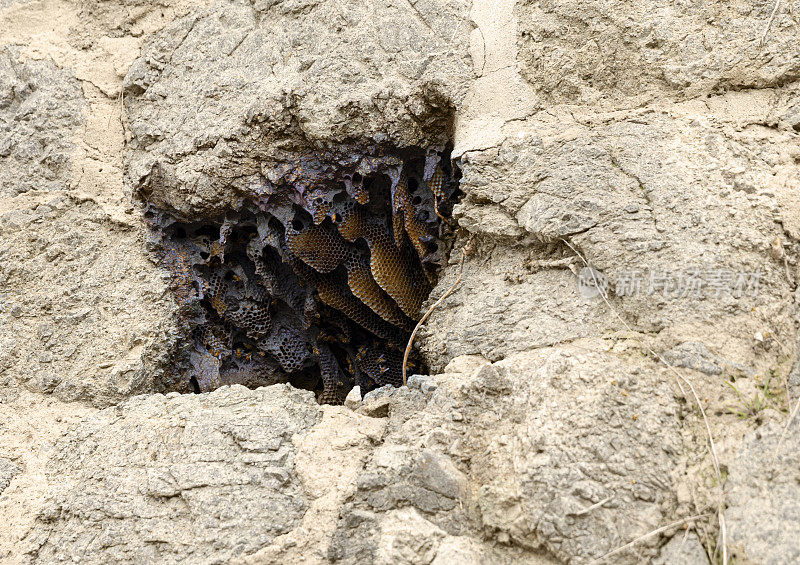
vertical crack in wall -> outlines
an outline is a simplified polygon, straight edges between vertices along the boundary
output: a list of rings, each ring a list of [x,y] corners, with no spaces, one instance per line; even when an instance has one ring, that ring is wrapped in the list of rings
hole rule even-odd
[[[448,149],[344,148],[301,154],[293,164],[265,176],[237,208],[217,217],[180,218],[148,204],[145,213],[159,260],[171,272],[183,338],[173,356],[173,369],[162,385],[165,390],[203,392],[234,382],[253,387],[285,382],[317,392],[320,402],[341,403],[354,384],[367,391],[386,384],[400,386],[402,354],[409,335],[449,253],[452,230],[447,219],[458,190],[458,172],[450,163]]]

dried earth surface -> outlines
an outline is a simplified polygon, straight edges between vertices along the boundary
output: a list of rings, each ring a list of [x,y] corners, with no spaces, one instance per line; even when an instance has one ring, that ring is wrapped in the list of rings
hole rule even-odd
[[[611,558],[618,563],[711,563],[725,550],[738,563],[786,563],[800,559],[799,423],[783,430],[800,393],[800,262],[800,4],[762,0],[669,6],[653,1],[536,2],[444,0],[436,2],[121,0],[0,0],[0,521],[0,562],[330,563],[587,563],[663,525],[677,523]],[[309,150],[349,143],[436,146],[448,141],[462,174],[455,247],[429,304],[453,284],[466,246],[462,282],[431,316],[416,340],[432,374],[334,406],[318,406],[312,393],[281,385],[251,390],[237,385],[198,395],[161,394],[178,333],[169,276],[147,247],[142,200],[186,217],[235,208],[274,164]]]

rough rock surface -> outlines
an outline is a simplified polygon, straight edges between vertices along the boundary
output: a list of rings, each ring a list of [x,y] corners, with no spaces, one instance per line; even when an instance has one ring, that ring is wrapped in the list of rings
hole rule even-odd
[[[793,209],[784,207],[780,196],[795,191],[797,135],[790,127],[767,128],[759,124],[776,119],[789,100],[789,93],[756,93],[732,93],[662,109],[654,107],[598,115],[581,108],[551,118],[537,115],[524,125],[518,124],[502,146],[464,152],[462,159],[464,201],[456,211],[461,226],[482,238],[478,255],[465,265],[465,282],[432,319],[425,345],[441,365],[453,356],[479,353],[496,360],[514,351],[597,334],[596,324],[624,329],[599,297],[585,299],[567,265],[578,271],[584,265],[577,252],[604,275],[615,306],[637,331],[661,333],[666,346],[694,338],[733,361],[765,369],[794,348],[793,339],[755,359],[754,335],[791,336],[796,332],[797,306],[792,296],[797,277],[797,239],[791,230]],[[687,282],[696,269],[704,285],[698,293]],[[493,301],[465,299],[490,287]],[[751,273],[759,273],[757,293],[747,289]],[[740,291],[735,285],[740,272],[745,274]]]
[[[559,3],[523,1],[517,5],[520,67],[522,74],[546,103],[578,102],[586,104],[609,103],[616,105],[641,104],[663,97],[694,98],[715,91],[773,87],[797,79],[800,63],[793,46],[799,21],[792,9],[783,9],[765,32],[775,2],[764,0],[749,3],[719,2],[670,6],[654,0],[640,2],[626,10],[621,0],[596,0],[588,3],[569,0]]]
[[[181,562],[190,559],[200,562],[224,561],[242,553],[250,553],[294,528],[308,505],[294,471],[295,448],[292,439],[319,421],[320,409],[308,393],[285,387],[251,392],[243,387],[221,389],[199,404],[193,396],[144,396],[95,414],[58,441],[45,471],[51,486],[38,517],[39,524],[29,535],[26,551],[32,562],[44,563],[65,560],[99,563],[140,561]]]
[[[79,83],[68,70],[60,69],[51,60],[19,62],[17,49],[6,47],[0,54],[0,130],[3,137],[0,147],[0,184],[3,196],[13,196],[30,190],[53,191],[65,189],[69,176],[71,144],[70,137],[83,120],[81,114],[84,102]]]
[[[726,515],[728,522],[730,540],[738,562],[774,564],[798,561],[800,557],[800,514],[796,495],[798,482],[800,478],[798,427],[796,423],[790,430],[778,451],[778,443],[783,427],[781,419],[775,417],[772,421],[748,433],[732,467],[727,482],[728,494]]]
[[[109,216],[93,199],[72,194],[54,195],[46,197],[17,197],[12,210],[0,216],[1,253],[0,276],[3,286],[3,302],[0,306],[0,341],[3,345],[0,358],[5,380],[15,381],[34,391],[56,394],[62,400],[89,400],[99,405],[107,405],[133,394],[151,391],[160,366],[163,370],[169,353],[171,304],[159,272],[141,249],[140,231],[129,220],[123,223]]]
[[[133,192],[142,193],[147,201],[187,217],[234,208],[241,197],[257,195],[264,178],[274,182],[277,165],[289,165],[303,151],[349,142],[428,146],[445,143],[452,125],[454,101],[463,96],[469,71],[466,43],[470,26],[467,18],[468,4],[459,0],[412,4],[390,0],[378,6],[352,0],[345,2],[220,2],[176,21],[147,42],[142,56],[133,64],[125,80],[126,106],[130,122],[130,150],[127,156],[127,179]]]
[[[412,506],[446,535],[472,537],[478,534],[497,549],[527,548],[566,561],[585,561],[619,545],[620,541],[644,533],[675,513],[679,505],[673,484],[682,480],[681,460],[684,455],[680,431],[681,407],[662,371],[645,359],[623,363],[612,355],[588,352],[582,347],[568,347],[517,354],[493,365],[479,359],[460,358],[430,385],[391,394],[387,435],[359,478],[357,492],[343,507],[339,533],[332,546],[332,557],[357,562],[381,561],[381,546],[388,514]],[[375,540],[374,544],[353,545],[351,527],[359,540]],[[599,427],[606,430],[601,439],[593,432]]]
[[[238,557],[252,563],[283,562],[290,556],[350,563],[445,562],[451,551],[479,561],[548,563],[597,557],[623,540],[647,532],[680,510],[673,483],[683,480],[680,420],[682,408],[659,370],[647,359],[626,366],[612,356],[572,347],[520,354],[493,365],[475,358],[461,358],[443,375],[428,378],[411,388],[383,391],[390,403],[388,419],[356,414],[344,407],[318,407],[311,394],[281,384],[253,391],[237,386],[198,396],[141,396],[84,419],[55,444],[45,472],[51,484],[34,526],[24,541],[31,562],[46,562],[66,558],[95,563],[143,559],[177,562],[189,555],[204,562]],[[639,555],[655,555],[656,545],[639,550]],[[613,431],[597,437],[596,426]]]
[[[8,487],[14,477],[20,473],[22,469],[8,458],[2,458],[0,461],[0,494]]]
[[[3,519],[4,528],[0,528],[0,563],[19,563],[23,559],[21,541],[29,533],[44,502],[48,484],[45,478],[45,468],[52,453],[53,447],[60,437],[85,416],[97,410],[78,403],[63,403],[53,396],[34,393],[22,389],[14,391],[14,398],[5,393],[0,404],[0,486],[9,481],[0,493],[0,515]],[[2,391],[13,390],[5,384]]]
[[[688,565],[709,565],[709,560],[697,535],[694,532],[688,531],[685,533],[678,533],[662,548],[659,556],[652,562],[657,565],[667,565],[673,563],[682,563]]]
[[[656,2],[431,2],[253,2],[0,0],[0,521],[0,562],[19,563],[74,559],[97,562],[157,559],[176,562],[584,563],[664,524],[695,514],[710,515],[687,530],[675,527],[614,557],[616,562],[708,562],[718,548],[718,508],[726,516],[728,553],[743,563],[783,563],[798,559],[797,423],[788,430],[781,451],[772,459],[790,405],[797,402],[800,128],[796,5],[767,1],[666,5]],[[163,397],[152,390],[173,346],[174,306],[165,277],[145,248],[141,218],[131,194],[188,216],[227,210],[298,153],[342,143],[452,144],[465,196],[455,211],[461,233],[432,301],[453,283],[466,239],[474,237],[460,286],[433,314],[416,340],[436,376],[413,378],[407,388],[374,391],[349,408],[316,406],[309,394],[278,386],[251,391],[236,386],[197,396]],[[692,384],[707,413],[725,485],[717,481],[692,391],[657,359],[658,354]],[[739,292],[711,272],[760,272],[758,292]],[[698,297],[662,285],[694,270],[706,277]],[[587,273],[599,274],[610,299],[604,302]],[[638,272],[640,289],[619,283]]]
[[[173,304],[160,271],[144,251],[142,222],[121,190],[123,133],[118,96],[122,78],[137,50],[137,39],[120,37],[129,13],[124,5],[104,13],[114,21],[103,35],[92,29],[95,20],[78,16],[94,13],[91,6],[57,3],[12,3],[0,12],[0,125],[0,144],[12,150],[2,152],[0,203],[0,377],[10,397],[18,386],[55,395],[64,400],[79,400],[107,406],[133,394],[152,391],[154,379],[165,366],[171,342]],[[58,27],[47,33],[55,19],[71,29]]]

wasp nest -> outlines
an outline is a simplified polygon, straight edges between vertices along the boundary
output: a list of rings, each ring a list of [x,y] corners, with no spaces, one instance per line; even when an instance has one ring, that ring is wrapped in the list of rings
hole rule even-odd
[[[355,384],[365,391],[387,384],[401,385],[403,350],[446,258],[451,230],[447,221],[457,184],[446,153],[410,149],[394,151],[371,150],[371,154],[316,153],[298,157],[294,163],[280,168],[243,200],[239,209],[218,218],[186,221],[149,205],[146,211],[160,261],[171,273],[175,296],[180,305],[179,316],[186,338],[175,355],[175,368],[164,387],[169,390],[204,392],[226,384],[238,383],[253,387],[283,382],[318,392],[320,402],[340,403]]]

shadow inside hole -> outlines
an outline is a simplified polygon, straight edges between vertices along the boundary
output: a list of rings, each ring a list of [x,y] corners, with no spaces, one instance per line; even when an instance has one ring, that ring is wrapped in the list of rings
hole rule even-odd
[[[415,148],[389,151],[386,159],[364,158],[357,172],[353,163],[314,182],[313,191],[288,183],[275,187],[275,197],[265,204],[252,199],[221,217],[179,220],[164,210],[147,210],[162,262],[171,273],[183,339],[173,355],[173,369],[162,382],[163,389],[184,392],[203,392],[234,383],[255,387],[287,382],[315,392],[321,402],[341,403],[349,390],[358,384],[364,393],[384,384],[401,385],[403,352],[410,333],[419,318],[422,307],[448,258],[453,229],[438,217],[435,210],[448,215],[460,194],[447,151],[437,155]],[[438,200],[425,179],[426,160],[442,173],[445,198]],[[422,361],[412,355],[410,371],[425,371]],[[349,179],[360,188],[351,190],[341,179]]]

